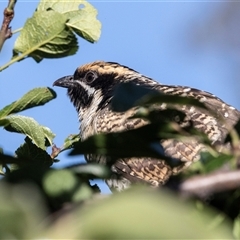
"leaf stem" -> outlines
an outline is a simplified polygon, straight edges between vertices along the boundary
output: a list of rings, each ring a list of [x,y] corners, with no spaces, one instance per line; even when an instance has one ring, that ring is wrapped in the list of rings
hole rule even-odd
[[[13,31],[12,30],[12,34],[14,34],[20,32],[23,28],[22,27],[17,29]]]
[[[24,52],[26,53],[17,56],[13,58],[8,62],[2,66],[0,68],[0,72],[8,67],[12,64],[16,62],[24,59],[28,54],[28,52]]]

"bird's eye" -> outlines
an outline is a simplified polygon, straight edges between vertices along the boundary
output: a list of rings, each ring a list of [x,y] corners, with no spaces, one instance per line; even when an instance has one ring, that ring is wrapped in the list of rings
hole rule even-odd
[[[85,81],[88,83],[92,83],[96,78],[96,73],[92,72],[88,72],[85,76]]]

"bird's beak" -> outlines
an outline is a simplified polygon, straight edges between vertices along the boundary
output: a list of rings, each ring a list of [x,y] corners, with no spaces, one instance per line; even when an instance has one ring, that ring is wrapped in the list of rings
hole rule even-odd
[[[75,86],[75,82],[73,77],[71,74],[70,76],[66,76],[61,78],[57,80],[53,83],[53,86],[57,86],[61,87],[68,88]]]

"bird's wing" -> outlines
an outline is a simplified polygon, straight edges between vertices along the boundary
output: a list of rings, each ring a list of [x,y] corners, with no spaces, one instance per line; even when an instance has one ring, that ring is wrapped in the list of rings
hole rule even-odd
[[[236,123],[240,117],[240,113],[238,110],[222,101],[222,100],[211,94],[207,92],[192,88],[187,87],[175,86],[159,85],[155,88],[167,94],[187,97],[191,97],[197,99],[201,102],[204,103],[208,110],[204,110],[193,106],[181,106],[179,109],[183,111],[187,116],[187,120],[189,120],[193,123],[194,127],[198,129],[207,134],[209,138],[213,144],[218,143],[223,143],[225,137],[228,132]]]
[[[219,98],[212,94],[211,93],[192,88],[179,86],[158,85],[156,89],[157,89],[165,93],[165,94],[176,95],[187,97],[191,97],[197,99],[201,102],[205,104],[206,106],[210,111],[211,112],[205,112],[206,115],[212,115],[221,123],[231,127],[232,126],[238,121],[240,117],[240,113],[238,110],[231,106],[227,104]],[[190,107],[185,110],[191,112],[191,114],[195,112],[193,108]],[[198,109],[198,113],[203,111]]]
[[[161,185],[166,182],[171,175],[172,171],[171,167],[167,165],[164,161],[158,159],[148,158],[128,158],[124,159],[121,159],[116,162],[113,167],[113,172],[114,172],[123,177],[127,179],[131,182],[145,182],[150,184],[154,186],[158,186]]]
[[[172,169],[165,161],[151,158],[136,158],[120,159],[113,165],[113,169],[115,172],[131,182],[137,182],[141,181],[149,183],[155,186],[162,184],[168,179],[170,175],[177,173],[183,168],[191,164],[191,162],[199,160],[199,153],[205,149],[204,145],[198,142],[198,140],[194,138],[189,138],[188,140],[184,141],[173,139],[162,140],[160,144],[163,146],[166,155],[184,162],[183,167]],[[195,89],[187,90],[189,88],[179,87],[160,88],[160,90],[168,94],[172,94],[192,97],[198,99],[206,105],[209,110],[210,111],[191,106],[182,106],[178,108],[186,114],[186,121],[191,121],[196,128],[207,134],[212,143],[223,143],[225,137],[228,131],[237,121],[240,117],[240,112],[209,93],[201,91]],[[129,111],[123,114],[110,111],[106,113],[103,112],[96,123],[96,129],[100,132],[114,132],[127,130],[143,126],[148,123],[141,119],[129,119],[134,113],[133,109]]]

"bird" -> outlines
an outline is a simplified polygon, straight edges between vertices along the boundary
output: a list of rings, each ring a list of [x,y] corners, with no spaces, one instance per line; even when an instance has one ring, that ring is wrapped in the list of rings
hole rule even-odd
[[[210,111],[205,111],[194,106],[188,106],[184,105],[179,108],[186,114],[186,121],[191,121],[194,127],[207,135],[212,145],[217,144],[224,145],[224,140],[229,131],[236,124],[240,117],[240,112],[214,95],[204,91],[189,87],[173,85],[166,85],[159,82],[138,72],[133,69],[115,62],[95,61],[83,65],[77,68],[73,75],[62,77],[54,82],[52,86],[57,86],[67,88],[67,94],[77,111],[80,124],[80,136],[82,140],[99,133],[123,132],[122,131],[139,128],[148,124],[147,121],[141,118],[130,118],[135,114],[138,109],[136,107],[125,112],[117,112],[112,110],[112,101],[115,90],[121,83],[130,83],[150,89],[153,89],[168,95],[174,95],[194,98],[205,104]],[[149,157],[133,157],[119,159],[111,166],[112,176],[105,180],[107,184],[112,191],[121,191],[129,188],[132,184],[139,183],[143,183],[155,187],[160,187],[168,181],[171,176],[179,173],[181,169],[174,168],[168,165],[165,161]],[[204,146],[196,139],[192,139],[187,142],[175,139],[164,139],[159,144],[163,147],[165,155],[177,159],[183,162],[187,168],[191,163],[199,160],[201,151],[204,150]],[[85,156],[87,162],[95,162],[101,164],[107,164],[107,158],[89,154]],[[161,108],[165,108],[164,103]]]

